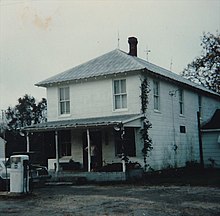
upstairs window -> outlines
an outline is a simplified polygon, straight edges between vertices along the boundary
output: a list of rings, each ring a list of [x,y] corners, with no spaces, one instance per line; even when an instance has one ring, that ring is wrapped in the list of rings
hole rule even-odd
[[[182,116],[184,113],[184,97],[183,90],[181,89],[179,89],[179,112]]]
[[[59,88],[59,97],[60,113],[61,115],[66,114],[70,114],[70,100],[69,87],[62,87],[64,88]]]
[[[154,101],[154,110],[158,110],[159,112],[160,108],[160,93],[159,82],[157,81],[153,81],[153,87]]]
[[[122,79],[120,80],[114,80],[113,83],[113,90],[114,106],[114,110],[123,109],[127,108],[127,101],[126,84],[126,79]]]

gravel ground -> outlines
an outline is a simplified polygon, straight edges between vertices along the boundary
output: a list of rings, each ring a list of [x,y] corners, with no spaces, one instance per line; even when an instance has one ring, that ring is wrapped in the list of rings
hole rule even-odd
[[[220,188],[208,187],[174,186],[145,186],[123,185],[85,185],[81,186],[65,185],[53,186],[55,185],[39,188],[35,188],[31,194],[24,196],[16,197],[8,195],[4,195],[0,194],[0,216],[8,216],[6,215],[14,216],[66,216],[115,215],[119,216],[123,215],[136,216],[142,216],[146,215],[151,216],[214,216],[220,215]]]

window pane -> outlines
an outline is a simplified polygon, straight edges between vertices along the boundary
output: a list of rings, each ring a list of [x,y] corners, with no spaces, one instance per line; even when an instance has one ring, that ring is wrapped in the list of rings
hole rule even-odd
[[[114,94],[116,94],[120,93],[119,80],[115,80],[114,83]]]
[[[120,109],[121,108],[120,101],[120,96],[115,96],[115,109]]]
[[[60,101],[64,100],[64,89],[62,87],[60,90]]]
[[[65,100],[69,100],[69,88],[65,88]]]
[[[65,113],[65,102],[60,102],[60,113],[63,114]]]
[[[70,102],[68,100],[66,103],[66,113],[70,113]]]
[[[184,104],[180,103],[180,114],[183,114],[183,105]]]
[[[154,80],[153,87],[154,95],[158,95],[158,83],[155,81]]]
[[[127,108],[127,95],[122,95],[122,108]]]
[[[121,80],[121,93],[126,93],[126,80]]]
[[[159,110],[159,98],[158,97],[154,97],[154,109]]]

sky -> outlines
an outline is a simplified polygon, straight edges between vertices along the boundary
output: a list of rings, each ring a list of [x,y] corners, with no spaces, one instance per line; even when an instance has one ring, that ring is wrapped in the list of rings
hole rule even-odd
[[[46,89],[41,87],[36,87],[35,84],[45,79],[118,48],[128,53],[128,37],[133,36],[138,37],[138,57],[170,70],[178,74],[196,57],[201,55],[202,49],[200,45],[203,32],[210,32],[214,34],[220,30],[220,0],[156,0],[152,1],[148,0],[74,0],[0,0],[0,110],[7,109],[8,106],[15,106],[18,102],[18,98],[22,97],[26,94],[33,96],[39,102],[46,94]],[[150,50],[147,55],[146,50]]]

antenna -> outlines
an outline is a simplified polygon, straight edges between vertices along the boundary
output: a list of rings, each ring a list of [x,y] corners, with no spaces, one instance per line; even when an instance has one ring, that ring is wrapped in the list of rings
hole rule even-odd
[[[151,50],[148,49],[148,46],[146,46],[146,51],[145,49],[146,57],[147,62],[148,60],[148,56],[151,51]]]
[[[118,32],[118,38],[117,39],[118,43],[117,48],[120,49],[120,39],[119,30]]]

